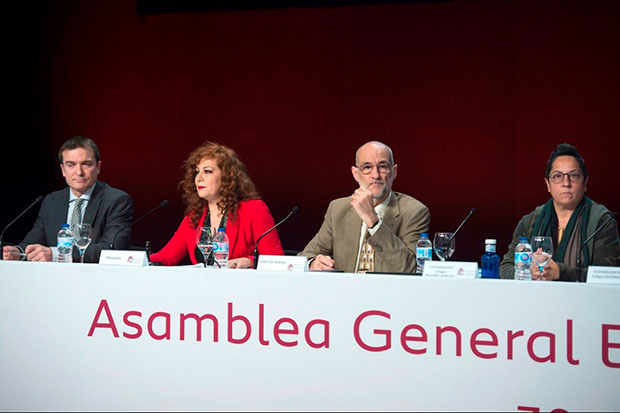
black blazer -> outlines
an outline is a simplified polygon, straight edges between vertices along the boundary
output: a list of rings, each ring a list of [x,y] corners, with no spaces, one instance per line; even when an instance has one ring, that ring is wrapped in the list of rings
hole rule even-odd
[[[111,243],[114,238],[113,249],[128,249],[131,243],[131,224],[133,216],[133,202],[131,197],[126,193],[110,186],[103,182],[98,181],[88,202],[83,219],[83,223],[92,223],[92,242],[85,251],[84,262],[98,263],[102,249],[112,249]],[[57,245],[57,236],[62,224],[66,223],[69,203],[69,187],[50,193],[43,200],[34,226],[19,245],[22,249],[31,244],[39,244],[49,247]],[[79,250],[74,246],[73,253],[73,262],[79,262]]]

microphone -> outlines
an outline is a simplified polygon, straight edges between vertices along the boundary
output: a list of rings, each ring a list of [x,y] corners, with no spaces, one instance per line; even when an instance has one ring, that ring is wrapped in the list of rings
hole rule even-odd
[[[168,200],[164,200],[157,206],[148,211],[132,223],[132,227],[145,218],[157,210],[165,207],[169,204]]]
[[[139,222],[145,218],[159,209],[167,206],[169,202],[167,201],[169,200],[165,200],[160,203],[160,204],[148,211],[140,217],[132,222],[131,227],[132,227]],[[119,228],[114,234],[110,243],[110,248],[114,250],[114,242],[116,237],[124,228]]]
[[[299,209],[298,206],[294,206],[288,215],[283,219],[271,228],[265,232],[260,236],[258,238],[255,245],[254,253],[254,269],[256,269],[258,264],[258,260],[259,254],[258,249],[258,245],[261,239],[269,233],[287,220],[288,220],[290,216],[298,212]]]
[[[476,211],[476,209],[475,208],[471,208],[468,214],[458,227],[454,232],[447,242],[449,244],[456,235],[457,233],[465,223]]]
[[[613,212],[607,211],[604,215],[610,215],[605,222],[596,228],[596,229],[581,245],[579,250],[579,254],[577,259],[578,277],[577,282],[585,282],[586,280],[582,273],[583,273],[582,262],[581,256],[582,256],[583,249],[589,241],[593,239],[605,226],[618,215],[618,212]]]
[[[14,219],[7,225],[5,226],[3,230],[0,234],[0,260],[4,259],[3,258],[3,248],[4,246],[3,241],[3,237],[7,229],[12,225],[20,218],[29,210],[43,199],[43,196],[38,196],[32,204],[31,204]]]

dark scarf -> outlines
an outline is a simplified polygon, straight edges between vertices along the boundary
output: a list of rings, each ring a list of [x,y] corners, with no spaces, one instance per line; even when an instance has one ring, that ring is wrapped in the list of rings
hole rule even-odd
[[[554,248],[553,260],[557,262],[564,263],[571,266],[576,266],[576,260],[581,251],[581,240],[586,240],[586,230],[592,206],[592,202],[586,195],[574,210],[566,227],[559,245],[557,241],[558,233],[558,220],[552,200],[547,201],[533,225],[531,236],[551,236],[553,240]],[[589,258],[588,247],[584,245],[583,252],[583,267],[589,266]],[[566,258],[570,262],[564,262]]]

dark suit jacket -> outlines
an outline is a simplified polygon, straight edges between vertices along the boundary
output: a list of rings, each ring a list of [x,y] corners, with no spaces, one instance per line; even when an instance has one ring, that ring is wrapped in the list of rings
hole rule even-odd
[[[88,202],[82,222],[92,224],[92,242],[85,251],[84,262],[98,263],[102,249],[111,249],[111,243],[115,233],[119,232],[114,239],[114,249],[127,249],[131,242],[131,225],[133,213],[133,202],[131,197],[125,192],[98,181]],[[67,220],[70,187],[49,194],[44,198],[34,226],[19,245],[22,249],[31,244],[39,244],[50,247],[57,245],[57,234],[61,227]],[[73,255],[73,262],[79,262],[79,250],[74,246]]]
[[[384,214],[383,222],[376,233],[369,238],[369,242],[375,251],[375,271],[382,272],[414,272],[416,268],[416,245],[421,233],[428,231],[430,220],[430,213],[426,206],[416,199],[401,193],[393,192]],[[335,199],[330,203],[320,230],[299,255],[304,255],[311,259],[320,254],[332,256],[335,262],[335,269],[353,273],[355,269],[360,238],[362,221],[350,204],[350,197]]]

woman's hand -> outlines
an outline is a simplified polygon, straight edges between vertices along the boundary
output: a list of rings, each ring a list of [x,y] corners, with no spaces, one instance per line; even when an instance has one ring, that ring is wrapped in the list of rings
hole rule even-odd
[[[241,269],[246,268],[254,268],[250,259],[246,257],[241,257],[243,258],[238,258],[229,260],[228,263],[228,267],[231,268],[237,268]]]
[[[559,279],[559,266],[552,258],[547,265],[546,265],[542,274],[539,270],[538,266],[532,262],[531,268],[531,272],[532,280],[549,280],[553,281]]]

